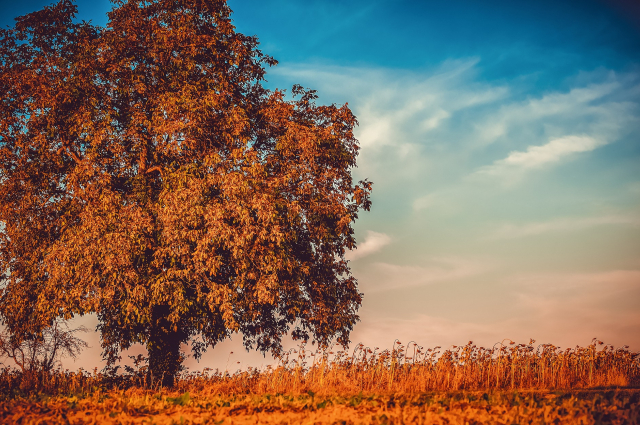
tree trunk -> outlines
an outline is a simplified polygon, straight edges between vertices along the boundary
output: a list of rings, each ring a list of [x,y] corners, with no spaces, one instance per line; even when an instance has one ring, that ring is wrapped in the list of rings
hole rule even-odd
[[[153,326],[151,330],[147,344],[147,348],[149,357],[149,371],[152,384],[160,382],[165,387],[173,387],[176,376],[180,370],[183,359],[180,352],[180,346],[185,337],[184,333],[174,327],[167,319],[169,311],[168,306],[154,306],[152,313]]]

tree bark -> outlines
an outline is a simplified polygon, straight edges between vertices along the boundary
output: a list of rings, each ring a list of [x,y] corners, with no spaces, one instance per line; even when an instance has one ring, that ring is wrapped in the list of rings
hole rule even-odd
[[[152,384],[160,382],[165,387],[173,387],[176,377],[181,368],[181,364],[183,359],[180,352],[180,346],[184,339],[185,335],[179,328],[175,328],[167,319],[169,311],[168,306],[154,306],[152,312],[152,326],[147,344],[147,348],[149,357],[149,371]]]

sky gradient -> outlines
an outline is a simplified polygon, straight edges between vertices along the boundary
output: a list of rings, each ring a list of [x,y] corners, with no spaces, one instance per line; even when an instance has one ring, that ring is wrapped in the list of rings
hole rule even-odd
[[[290,88],[295,82],[318,91],[319,103],[348,103],[360,122],[356,135],[362,145],[355,177],[373,180],[373,207],[354,224],[360,248],[348,255],[365,299],[351,341],[373,347],[390,348],[396,339],[429,347],[475,342],[486,347],[507,338],[520,342],[535,341],[563,346],[588,345],[592,338],[640,351],[640,59],[640,6],[626,1],[374,1],[292,0],[252,1],[230,0],[237,31],[259,37],[262,50],[281,62],[267,72],[268,88]],[[270,362],[257,353],[244,353],[239,336],[207,352],[200,364],[187,360],[190,368],[259,366]],[[108,1],[78,1],[79,17],[104,26]],[[32,0],[16,4],[3,2],[0,25],[12,25],[11,17],[38,9],[49,2]],[[99,363],[99,337],[86,335],[92,347],[77,363],[65,363],[66,367],[91,369]],[[77,321],[95,326],[94,317]]]

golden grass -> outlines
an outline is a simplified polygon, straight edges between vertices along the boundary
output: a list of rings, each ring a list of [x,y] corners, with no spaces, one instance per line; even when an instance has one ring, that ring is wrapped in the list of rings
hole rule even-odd
[[[379,352],[358,344],[353,351],[340,350],[310,351],[303,345],[284,354],[276,365],[260,370],[253,368],[233,373],[207,369],[201,372],[185,373],[177,380],[176,389],[180,391],[201,391],[213,394],[303,394],[310,391],[319,394],[393,393],[420,393],[429,391],[488,390],[575,389],[601,387],[624,387],[640,385],[640,353],[630,352],[626,346],[618,349],[595,340],[589,346],[563,349],[550,344],[535,345],[533,339],[529,344],[499,343],[490,348],[478,347],[471,342],[464,346],[454,346],[441,353],[439,347],[426,350],[414,343],[404,345],[397,341],[391,349]],[[99,389],[123,389],[131,387],[151,388],[144,366],[136,370],[129,368],[129,374],[71,372],[58,370],[51,373],[26,376],[14,370],[6,369],[0,371],[0,394],[8,395],[35,392],[51,395],[89,393]]]
[[[615,386],[620,387],[640,384],[640,353],[629,352],[628,347],[617,348],[595,341],[589,346],[563,350],[550,344],[535,346],[533,340],[528,344],[500,343],[490,348],[478,347],[471,342],[464,346],[455,346],[441,353],[438,348],[425,350],[414,343],[404,346],[397,340],[393,348],[379,353],[359,344],[352,352],[342,351],[308,352],[304,346],[284,354],[277,367],[269,367],[262,371],[251,369],[231,375],[217,371],[211,375],[207,370],[184,376],[178,383],[178,388],[205,390],[218,394],[254,394],[277,393],[298,394],[310,391],[321,394],[355,394],[360,392],[415,393],[430,391],[542,389],[571,389]]]
[[[277,365],[263,370],[251,369],[231,373],[207,370],[182,375],[174,388],[169,390],[148,384],[144,366],[127,374],[56,371],[52,373],[28,376],[6,369],[0,373],[0,423],[222,423],[366,423],[601,423],[640,423],[640,353],[629,352],[628,347],[617,348],[595,341],[589,346],[563,350],[552,345],[501,343],[489,348],[478,347],[471,343],[439,352],[439,348],[425,350],[413,343],[406,345],[396,342],[391,349],[379,352],[359,345],[352,351],[308,351],[304,345],[281,356]]]
[[[227,396],[130,389],[104,392],[97,391],[86,397],[58,397],[35,400],[14,399],[0,404],[0,422],[22,424],[81,424],[88,423],[111,424],[359,424],[607,424],[640,424],[640,390],[578,391],[551,392],[547,391],[509,392],[464,392],[409,394],[376,394],[347,396],[335,395],[320,396],[315,394],[291,395],[243,395]]]

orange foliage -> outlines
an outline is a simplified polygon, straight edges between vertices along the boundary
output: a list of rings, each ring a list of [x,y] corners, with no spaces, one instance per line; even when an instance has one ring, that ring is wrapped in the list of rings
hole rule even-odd
[[[225,0],[192,0],[116,1],[105,28],[73,21],[77,6],[68,0],[18,18],[15,28],[0,30],[0,285],[0,318],[19,341],[35,337],[57,318],[97,313],[105,355],[110,362],[133,343],[146,343],[153,377],[170,384],[181,363],[180,344],[191,340],[196,355],[237,331],[243,335],[245,346],[278,353],[283,335],[290,331],[294,338],[347,344],[362,298],[344,256],[346,250],[356,248],[352,225],[360,209],[369,209],[371,182],[354,183],[351,174],[359,148],[353,132],[357,120],[347,106],[316,106],[314,92],[294,85],[290,101],[282,90],[269,91],[262,86],[267,67],[277,62],[259,51],[257,39],[236,32]]]

